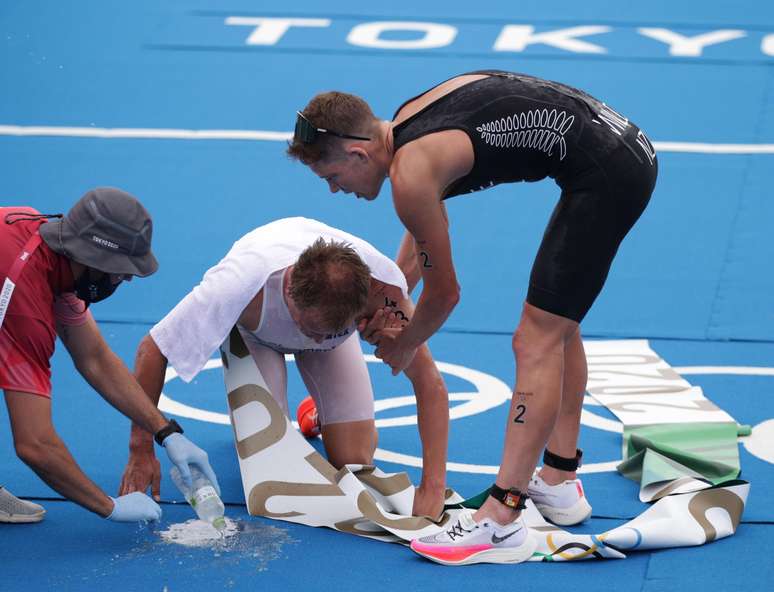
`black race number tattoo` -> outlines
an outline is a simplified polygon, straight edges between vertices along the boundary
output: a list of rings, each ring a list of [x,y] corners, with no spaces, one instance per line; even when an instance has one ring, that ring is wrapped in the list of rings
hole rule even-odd
[[[514,423],[521,424],[525,424],[525,419],[523,419],[527,409],[525,405],[521,404],[516,406],[517,414],[514,419]]]
[[[402,321],[409,321],[410,319],[406,316],[404,312],[397,308],[398,303],[385,296],[385,306],[394,309],[392,312],[396,315],[396,317]]]
[[[513,421],[518,424],[524,424],[525,422],[524,416],[527,410],[525,403],[529,400],[528,399],[534,396],[534,393],[529,391],[516,391],[515,394],[518,398],[520,402],[515,408],[517,413]]]

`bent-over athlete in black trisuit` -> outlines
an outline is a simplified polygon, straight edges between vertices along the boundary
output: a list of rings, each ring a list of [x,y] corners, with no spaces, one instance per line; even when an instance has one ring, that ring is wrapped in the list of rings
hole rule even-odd
[[[511,344],[516,361],[516,382],[508,413],[503,454],[496,479],[481,507],[473,515],[463,513],[441,533],[413,541],[411,548],[434,561],[456,565],[481,562],[516,563],[530,558],[537,544],[520,514],[529,496],[543,516],[559,525],[579,524],[593,511],[577,474],[582,452],[577,447],[588,369],[579,325],[601,290],[620,243],[642,213],[654,189],[658,168],[655,151],[645,135],[630,121],[591,96],[572,87],[520,74],[488,70],[455,76],[403,104],[391,121],[379,121],[362,98],[332,91],[315,96],[299,115],[289,154],[303,161],[335,192],[342,191],[370,200],[377,198],[386,177],[390,179],[394,209],[406,229],[397,260],[411,288],[423,281],[413,316],[400,330],[376,331],[377,353],[397,374],[410,363],[417,349],[441,327],[460,299],[444,199],[501,184],[554,178],[562,193],[549,222],[531,272],[529,288]],[[430,511],[440,508],[444,483],[421,483],[420,488],[436,501]],[[543,451],[542,468],[534,471]]]
[[[538,308],[580,322],[586,314],[602,288],[619,244],[643,211],[655,186],[658,165],[654,148],[643,132],[630,121],[590,95],[569,86],[521,74],[487,70],[467,73],[490,75],[453,90],[393,127],[394,151],[424,135],[450,129],[465,130],[473,145],[475,161],[472,171],[447,188],[443,199],[485,189],[503,183],[539,180],[552,177],[563,191],[549,222],[531,272],[527,301]],[[402,104],[395,115],[406,105],[422,94]]]

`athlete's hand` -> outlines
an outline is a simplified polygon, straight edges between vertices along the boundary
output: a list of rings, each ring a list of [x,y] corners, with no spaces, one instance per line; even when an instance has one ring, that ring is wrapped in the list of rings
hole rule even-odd
[[[439,520],[443,513],[445,497],[445,487],[430,487],[420,484],[415,490],[412,513],[415,516],[424,516],[435,522]]]
[[[392,311],[391,307],[387,306],[376,310],[374,314],[370,319],[366,317],[362,318],[357,325],[362,339],[373,345],[377,345],[381,336],[381,332],[385,329],[402,329],[407,323]]]
[[[375,356],[391,367],[392,371],[392,375],[397,375],[408,367],[411,363],[416,353],[416,348],[404,346],[400,341],[400,336],[403,329],[386,328],[380,331],[378,345]]]
[[[123,495],[135,492],[140,492],[145,493],[150,485],[152,497],[158,502],[160,499],[160,483],[161,477],[160,468],[160,464],[154,453],[153,449],[146,451],[130,451],[130,455],[120,483],[119,491],[119,495]]]
[[[105,519],[116,522],[129,522],[150,521],[159,520],[162,515],[162,511],[159,505],[144,494],[139,492],[135,492],[115,498],[110,497],[114,504],[113,510]]]

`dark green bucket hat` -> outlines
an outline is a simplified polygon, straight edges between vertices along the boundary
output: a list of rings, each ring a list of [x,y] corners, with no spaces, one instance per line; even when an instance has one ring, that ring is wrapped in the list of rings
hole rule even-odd
[[[51,249],[77,262],[99,271],[114,274],[129,274],[141,277],[149,276],[158,269],[158,263],[151,250],[152,222],[150,215],[138,200],[122,190],[110,187],[100,187],[87,192],[70,210],[63,218],[42,224],[39,231],[42,238]]]

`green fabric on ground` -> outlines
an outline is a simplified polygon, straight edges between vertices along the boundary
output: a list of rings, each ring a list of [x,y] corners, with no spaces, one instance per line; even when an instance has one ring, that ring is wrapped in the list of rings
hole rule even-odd
[[[740,465],[737,438],[738,425],[730,423],[698,423],[694,424],[666,424],[624,428],[624,461],[617,467],[619,472],[628,478],[640,483],[641,489],[653,483],[689,477],[705,480],[716,485],[737,477],[740,472]]]
[[[447,504],[444,509],[446,510],[451,509],[462,509],[460,508],[478,509],[482,506],[489,494],[490,488],[486,488],[485,490],[476,495],[461,502],[453,504]]]

